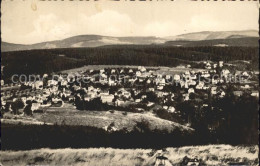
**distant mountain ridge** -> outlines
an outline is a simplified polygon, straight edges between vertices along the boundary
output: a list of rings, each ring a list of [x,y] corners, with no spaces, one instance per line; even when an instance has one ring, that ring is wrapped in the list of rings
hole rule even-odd
[[[200,32],[190,33],[179,35],[172,37],[168,37],[165,39],[170,40],[176,40],[174,41],[182,40],[193,41],[208,40],[225,39],[232,38],[236,38],[253,37],[259,37],[258,31],[254,30],[245,30],[243,31],[204,31]]]
[[[226,46],[257,46],[259,42],[255,42],[259,39],[258,31],[254,30],[249,30],[245,31],[224,31],[214,32],[208,31],[192,33],[189,33],[172,37],[163,37],[165,38],[151,36],[145,37],[117,37],[94,35],[83,35],[75,36],[60,40],[45,42],[28,45],[18,44],[3,42],[1,44],[1,51],[4,52],[25,50],[44,49],[62,48],[85,47],[96,47],[108,45],[138,45],[163,44],[177,46],[208,46],[207,42],[200,42],[203,41],[208,41],[208,40],[212,41],[217,40],[210,45],[221,45],[225,44],[225,39],[229,44]]]

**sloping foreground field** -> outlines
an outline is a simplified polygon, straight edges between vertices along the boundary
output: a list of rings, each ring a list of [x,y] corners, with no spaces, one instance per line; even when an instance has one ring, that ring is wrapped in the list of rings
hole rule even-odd
[[[95,166],[126,166],[145,165],[143,166],[159,165],[160,161],[155,159],[158,156],[163,156],[167,158],[165,161],[165,165],[180,165],[186,157],[192,159],[196,158],[207,165],[229,165],[232,163],[243,163],[246,165],[258,165],[258,154],[259,150],[257,146],[246,146],[248,147],[241,146],[219,145],[207,145],[205,146],[190,146],[178,148],[168,148],[164,150],[140,149],[123,149],[101,148],[77,149],[58,149],[54,150],[48,149],[42,149],[26,151],[4,151],[0,152],[0,161],[5,166],[10,165],[14,166],[15,165],[62,165]]]

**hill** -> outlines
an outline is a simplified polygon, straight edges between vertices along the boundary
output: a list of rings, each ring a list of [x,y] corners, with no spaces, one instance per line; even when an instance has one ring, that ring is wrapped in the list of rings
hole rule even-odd
[[[210,46],[204,47],[175,47],[168,43],[168,45],[118,45],[106,46],[91,48],[72,48],[36,50],[17,51],[9,52],[2,52],[1,56],[4,78],[6,79],[10,78],[13,74],[39,74],[48,73],[80,67],[87,65],[119,65],[164,66],[175,67],[179,65],[185,65],[190,64],[194,68],[202,68],[196,62],[204,61],[207,60],[216,61],[222,60],[226,62],[240,60],[248,61],[251,63],[246,65],[248,69],[258,69],[259,64],[258,62],[259,56],[257,47],[214,47]]]
[[[171,37],[167,37],[166,39],[168,40],[172,40],[179,41],[177,40],[195,41],[210,40],[221,39],[238,38],[255,37],[259,37],[258,31],[254,30],[245,30],[243,31],[206,31],[191,33],[184,34]]]
[[[165,45],[177,46],[188,47],[209,46],[224,47],[232,46],[247,47],[258,47],[259,44],[258,43],[259,38],[257,37],[249,37],[237,38],[234,36],[230,36],[229,38],[225,39],[215,39],[207,40],[191,41],[187,40],[171,41],[166,42]]]
[[[79,35],[81,36],[76,36],[64,39],[65,40],[59,40],[55,41],[45,42],[29,45],[11,44],[13,43],[2,42],[1,47],[2,52],[14,51],[25,50],[43,49],[64,48],[73,48],[78,47],[76,48],[83,47],[97,47],[107,45],[133,45],[154,44],[160,44],[165,42],[167,40],[161,39],[163,38],[151,37],[111,37],[107,36],[91,35]]]
[[[163,37],[165,38],[159,37],[150,36],[142,37],[139,36],[135,37],[117,37],[94,35],[82,35],[70,37],[62,40],[51,41],[33,44],[27,45],[8,43],[3,41],[1,44],[1,51],[4,52],[26,50],[43,49],[66,48],[94,47],[104,46],[109,45],[151,45],[153,44],[160,45],[165,43],[168,44],[173,41],[175,42],[174,46],[208,46],[209,39],[213,45],[222,45],[228,42],[229,46],[258,46],[258,40],[259,36],[257,31],[253,30],[249,30],[247,31],[234,31],[212,32],[208,31],[204,32],[189,33],[172,37]]]

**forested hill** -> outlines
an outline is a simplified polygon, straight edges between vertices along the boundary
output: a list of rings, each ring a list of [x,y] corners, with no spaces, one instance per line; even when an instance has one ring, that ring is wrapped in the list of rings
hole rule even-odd
[[[31,50],[8,52],[2,52],[2,66],[4,66],[4,74],[5,78],[9,77],[13,74],[33,74],[31,73],[39,74],[46,73],[79,67],[86,65],[132,65],[155,66],[172,66],[172,67],[180,65],[190,64],[196,67],[198,61],[202,61],[206,60],[217,61],[221,60],[228,62],[239,60],[244,60],[252,62],[247,66],[253,69],[258,69],[259,58],[258,47],[180,47],[167,46],[153,45],[124,45],[118,46],[107,46],[92,48],[76,48],[58,49],[36,50]]]
[[[177,46],[188,47],[205,46],[211,46],[222,47],[233,46],[254,47],[258,47],[259,45],[258,40],[259,42],[259,38],[257,37],[253,37],[235,38],[231,38],[233,37],[226,39],[204,40],[198,41],[189,41],[185,40],[181,41],[169,41],[164,44],[166,45]]]
[[[52,41],[48,41],[37,43],[24,45],[22,44],[16,44],[5,42],[1,42],[1,52],[16,51],[26,50],[41,49],[67,48],[76,48],[97,47],[109,45],[163,45],[163,44],[181,46],[185,47],[202,46],[258,46],[258,42],[259,36],[257,30],[245,30],[243,31],[216,31],[218,32],[211,31],[207,31],[190,33],[169,37],[142,36],[126,37],[101,36],[99,35],[83,35],[73,36],[65,39]]]

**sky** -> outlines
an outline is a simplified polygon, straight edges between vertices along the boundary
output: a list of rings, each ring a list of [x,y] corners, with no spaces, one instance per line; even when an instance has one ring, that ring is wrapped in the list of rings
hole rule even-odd
[[[255,1],[221,1],[213,2],[180,0],[170,1],[156,1],[138,2],[122,1],[118,2],[108,1],[49,1],[27,0],[18,0],[14,1],[8,0],[1,1],[1,35],[2,41],[19,44],[29,44],[62,39],[73,36],[80,35],[92,34],[108,36],[153,36],[162,37],[173,36],[186,33],[204,31],[223,31],[246,30],[258,30],[259,3]]]

